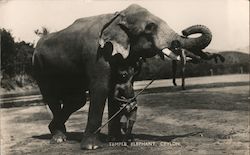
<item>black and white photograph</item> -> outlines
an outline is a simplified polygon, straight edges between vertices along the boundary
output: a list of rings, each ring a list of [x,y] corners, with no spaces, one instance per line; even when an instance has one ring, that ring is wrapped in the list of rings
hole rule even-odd
[[[0,155],[76,155],[80,154],[121,155],[131,154],[140,155],[158,154],[163,155],[250,155],[250,81],[249,22],[249,0],[0,0],[0,49],[1,61],[0,80]]]

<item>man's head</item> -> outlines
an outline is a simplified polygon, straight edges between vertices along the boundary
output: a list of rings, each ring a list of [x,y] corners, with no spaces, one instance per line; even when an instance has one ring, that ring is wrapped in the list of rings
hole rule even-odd
[[[136,74],[135,71],[134,67],[130,66],[125,66],[123,67],[119,67],[117,70],[117,82],[119,83],[123,83],[132,82],[132,80],[135,74]]]
[[[112,77],[112,81],[115,83],[122,83],[130,81],[133,82],[133,78],[138,74],[141,68],[142,62],[142,60],[140,59],[136,61],[129,61],[125,59],[123,59],[121,55],[117,54],[118,55],[113,56],[110,62]]]

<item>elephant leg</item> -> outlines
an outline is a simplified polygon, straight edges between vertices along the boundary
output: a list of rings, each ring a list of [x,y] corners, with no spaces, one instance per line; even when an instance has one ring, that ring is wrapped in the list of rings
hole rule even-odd
[[[65,123],[68,119],[72,113],[78,110],[82,107],[83,107],[86,102],[86,98],[83,94],[83,96],[77,96],[73,95],[75,96],[64,96],[62,100],[63,106],[62,108],[60,103],[56,104],[49,104],[49,106],[53,114],[53,119],[49,125],[49,128],[52,135],[51,143],[60,143],[64,141],[66,141],[66,130]]]
[[[52,135],[51,143],[60,143],[66,140],[66,135],[65,137],[66,129],[64,123],[61,123],[62,110],[61,105],[59,101],[60,100],[53,99],[49,99],[47,102],[50,109],[53,115],[53,118],[48,127]]]
[[[129,141],[133,142],[134,141],[134,137],[132,133],[133,126],[135,122],[136,121],[129,120],[128,125],[128,126],[125,137],[126,137],[126,141]]]
[[[177,86],[176,81],[176,76],[177,66],[177,62],[178,61],[174,60],[172,62],[172,74],[173,82],[174,86]]]
[[[120,117],[118,116],[112,119],[108,125],[108,130],[109,140],[112,141],[121,141],[122,137],[121,128]],[[109,118],[113,116],[120,108],[118,103],[113,101],[112,98],[114,97],[110,96],[109,95],[108,104],[108,116]]]
[[[84,106],[86,102],[86,95],[85,93],[81,95],[73,95],[67,96],[63,98],[63,105],[61,115],[60,123],[64,124],[68,119],[71,115],[71,114],[75,112]]]
[[[64,125],[65,124],[60,123],[62,109],[59,96],[58,94],[59,92],[58,88],[55,84],[55,81],[52,80],[42,79],[38,81],[38,83],[41,93],[43,97],[43,101],[48,105],[53,115],[53,116],[52,120],[48,126],[52,136],[51,143],[62,143],[65,136],[66,129]],[[57,139],[59,140],[56,140]]]
[[[108,85],[108,79],[107,81],[103,80],[96,81],[99,81],[94,83],[96,84],[91,84],[90,93],[90,105],[89,109],[88,120],[84,136],[81,142],[81,146],[80,144],[81,149],[95,149],[101,146],[101,142],[99,139],[98,134],[100,131],[96,133],[94,132],[101,126],[102,120],[103,112],[105,104],[105,101],[108,95],[108,90],[109,92]]]

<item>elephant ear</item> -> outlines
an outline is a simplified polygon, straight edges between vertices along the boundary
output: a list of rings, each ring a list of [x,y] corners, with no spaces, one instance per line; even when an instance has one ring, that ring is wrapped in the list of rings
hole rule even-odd
[[[120,15],[120,16],[116,18],[113,22],[107,24],[109,26],[105,25],[104,28],[101,33],[99,39],[99,47],[106,50],[103,50],[104,52],[111,53],[111,56],[113,56],[117,54],[121,54],[124,59],[126,59],[128,57],[130,49],[129,38],[126,32],[126,22],[124,16],[125,15]],[[107,44],[112,44],[112,48],[109,48],[108,50],[112,50],[112,52],[107,52],[107,50],[105,48]],[[104,55],[106,55],[105,53]],[[112,19],[111,20],[112,22]]]

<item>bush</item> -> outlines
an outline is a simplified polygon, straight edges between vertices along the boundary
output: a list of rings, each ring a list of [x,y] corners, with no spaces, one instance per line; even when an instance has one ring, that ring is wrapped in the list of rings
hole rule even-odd
[[[1,72],[2,76],[1,83],[1,87],[8,89],[13,89],[17,86],[22,87],[27,84],[32,80],[30,74],[31,76],[31,67],[32,57],[34,50],[33,44],[22,41],[20,42],[15,42],[13,37],[10,31],[4,29],[0,29],[1,35],[1,46],[2,44],[1,51]]]

